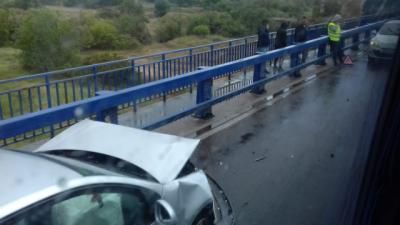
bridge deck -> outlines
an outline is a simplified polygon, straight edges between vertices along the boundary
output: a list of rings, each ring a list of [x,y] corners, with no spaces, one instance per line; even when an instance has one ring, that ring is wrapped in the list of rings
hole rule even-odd
[[[373,124],[377,114],[388,71],[382,69],[368,70],[365,58],[361,58],[354,66],[344,68],[313,80],[302,88],[249,117],[203,140],[202,145],[192,160],[219,181],[231,201],[239,224],[272,224],[276,225],[299,224],[317,225],[322,224],[337,224],[343,210],[343,204],[348,182],[359,177],[352,177],[356,160],[362,160],[365,154],[360,145],[362,138],[369,138]]]

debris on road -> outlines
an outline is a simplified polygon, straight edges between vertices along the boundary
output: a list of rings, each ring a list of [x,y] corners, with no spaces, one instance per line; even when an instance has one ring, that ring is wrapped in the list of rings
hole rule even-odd
[[[255,159],[255,162],[259,162],[264,160],[268,157],[265,156]]]

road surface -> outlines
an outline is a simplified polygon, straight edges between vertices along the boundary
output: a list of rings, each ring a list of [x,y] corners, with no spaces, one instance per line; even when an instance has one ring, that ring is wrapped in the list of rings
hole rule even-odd
[[[232,126],[204,140],[199,149],[192,159],[197,166],[204,169],[219,182],[232,204],[238,225],[310,225],[335,224],[342,215],[344,202],[349,183],[353,178],[354,167],[356,160],[365,157],[365,147],[360,150],[363,138],[371,136],[371,127],[378,111],[388,72],[384,69],[371,69],[367,66],[366,59],[362,57],[355,65],[343,67],[339,70],[316,79],[295,92],[290,94],[273,104]]]

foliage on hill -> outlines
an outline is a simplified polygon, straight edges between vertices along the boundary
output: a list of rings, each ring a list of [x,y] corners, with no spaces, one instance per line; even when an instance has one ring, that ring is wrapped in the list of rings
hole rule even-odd
[[[311,18],[311,22],[318,22],[335,14],[342,13],[346,16],[353,16],[361,13],[361,0],[325,0],[322,6],[320,0],[173,0],[0,0],[0,46],[14,46],[22,49],[22,61],[26,68],[41,70],[61,67],[67,65],[79,63],[78,51],[92,50],[122,50],[135,49],[154,41],[166,42],[185,35],[195,35],[201,37],[216,35],[227,37],[238,37],[255,33],[262,20],[269,19],[273,31],[282,20],[296,21],[303,16]],[[365,14],[396,12],[400,11],[400,1],[396,0],[379,1],[375,0],[366,0],[363,10]],[[36,57],[37,62],[28,58],[29,57]],[[54,51],[61,52],[57,56]]]
[[[29,69],[40,71],[42,71],[64,67],[73,66],[78,62],[77,53],[79,50],[78,35],[70,24],[59,19],[56,14],[48,10],[32,10],[25,19],[19,31],[17,42],[17,46],[22,50],[21,59],[24,66]]]

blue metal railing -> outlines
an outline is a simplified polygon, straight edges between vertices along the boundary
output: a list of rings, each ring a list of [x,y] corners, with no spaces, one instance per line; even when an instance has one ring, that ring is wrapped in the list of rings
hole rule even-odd
[[[57,106],[44,110],[0,121],[0,146],[4,146],[39,135],[51,133],[77,121],[88,117],[93,119],[104,120],[104,118],[98,116],[113,111],[117,113],[122,110],[123,106],[135,101],[161,95],[168,92],[179,90],[180,88],[200,84],[207,80],[214,79],[226,74],[241,70],[245,68],[254,67],[254,73],[260,73],[259,69],[265,62],[288,55],[295,55],[309,49],[315,49],[328,44],[328,37],[320,37],[302,44],[294,45],[282,49],[271,51],[265,54],[251,56],[200,70],[189,72],[180,76],[174,76],[128,88],[104,95],[93,97],[89,99],[80,100],[67,104]],[[173,114],[163,117],[143,126],[144,129],[153,129],[176,120],[208,108],[213,105],[254,89],[280,77],[285,76],[322,60],[330,55],[324,54],[314,58],[304,64],[292,65],[291,69],[267,78],[255,74],[253,78],[252,82],[244,82],[228,93],[216,94],[209,99]],[[343,39],[354,39],[355,36],[364,37],[362,34],[378,29],[384,22],[377,22],[343,32]],[[347,49],[369,40],[361,38],[360,42],[349,44],[343,48]],[[261,77],[256,80],[254,77]],[[201,86],[196,88],[201,90]]]
[[[255,54],[257,50],[257,36],[249,36],[243,38],[194,47],[165,52],[156,54],[97,64],[21,77],[0,81],[0,120],[7,119],[26,114],[94,97],[97,91],[106,90],[119,90],[159,80],[177,76],[191,72],[202,66],[213,66],[222,64],[247,57]],[[361,23],[375,21],[381,17],[365,16],[361,18],[349,19],[344,22],[344,27],[348,29],[356,26]],[[310,25],[310,40],[326,34],[325,24]],[[125,105],[128,106],[145,101],[152,101],[154,97],[150,97]],[[288,35],[289,43],[293,43],[293,29],[288,29]],[[275,46],[275,33],[271,33],[271,46]],[[175,91],[162,93],[163,100],[167,100],[165,95]],[[232,74],[221,74],[217,79]],[[190,88],[191,87],[180,87],[179,90]]]

